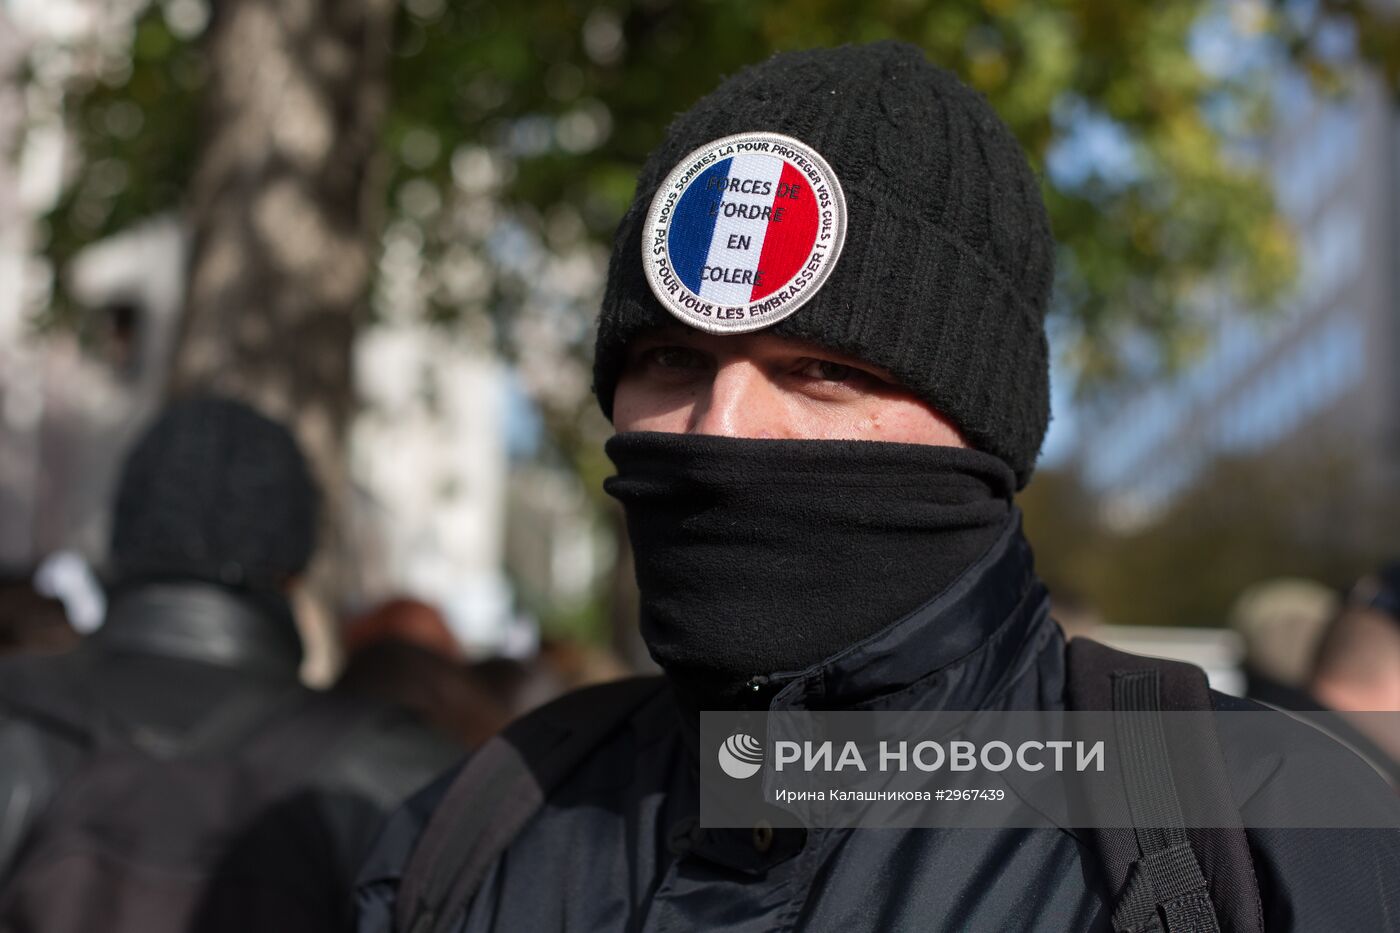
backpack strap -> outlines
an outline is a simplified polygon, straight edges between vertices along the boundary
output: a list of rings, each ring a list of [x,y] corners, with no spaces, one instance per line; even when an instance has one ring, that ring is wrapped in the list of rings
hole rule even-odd
[[[660,691],[665,681],[658,676],[601,684],[566,695],[516,721],[486,743],[466,762],[430,819],[411,856],[402,879],[396,906],[396,929],[409,933],[446,933],[461,916],[494,863],[545,802],[550,794],[611,736],[622,728],[637,710]]]
[[[1219,740],[1210,717],[1192,717],[1190,736],[1169,735],[1161,712],[1211,712],[1213,705],[1205,674],[1194,665],[1126,654],[1082,637],[1070,641],[1067,652],[1069,706],[1072,710],[1112,711],[1117,739],[1114,749],[1123,776],[1122,801],[1086,800],[1089,814],[1117,811],[1131,816],[1131,828],[1098,828],[1088,831],[1114,896],[1112,922],[1116,933],[1263,933],[1259,888],[1243,826],[1232,796]],[[1206,814],[1208,829],[1187,829],[1183,814],[1182,799],[1190,801],[1192,814]],[[1171,761],[1190,761],[1190,768],[1173,769]]]

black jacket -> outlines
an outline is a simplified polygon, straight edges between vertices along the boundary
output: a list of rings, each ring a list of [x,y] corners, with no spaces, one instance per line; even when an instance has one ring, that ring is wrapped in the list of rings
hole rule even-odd
[[[1108,896],[1089,843],[1068,830],[780,830],[775,833],[696,829],[693,718],[664,690],[555,794],[495,864],[472,905],[462,931],[736,931],[811,930],[1076,931],[1108,929]],[[1063,709],[1065,701],[1065,642],[1048,614],[1046,593],[1034,575],[1028,547],[1012,522],[996,547],[939,598],[882,632],[809,671],[778,678],[770,709]],[[1267,930],[1400,930],[1400,831],[1291,831],[1250,832]],[[435,801],[427,791],[396,816],[360,877],[360,933],[390,931],[398,879]],[[1270,778],[1247,792],[1241,809],[1272,807]],[[1383,784],[1363,773],[1352,783],[1390,807]]]
[[[33,826],[68,777],[81,766],[89,738],[3,699],[23,683],[22,693],[65,691],[82,696],[46,697],[92,715],[94,730],[118,730],[149,747],[177,750],[230,707],[265,710],[255,723],[319,708],[318,723],[344,723],[343,735],[322,746],[318,760],[289,764],[305,772],[291,788],[293,800],[277,815],[299,825],[278,829],[280,835],[316,836],[318,857],[296,868],[321,904],[316,913],[348,922],[350,884],[386,813],[463,754],[460,749],[401,713],[356,699],[317,694],[298,685],[301,649],[289,615],[278,618],[276,611],[205,584],[176,583],[139,586],[115,595],[104,626],[67,655],[15,656],[0,660],[0,675],[9,690],[0,690],[0,885]]]

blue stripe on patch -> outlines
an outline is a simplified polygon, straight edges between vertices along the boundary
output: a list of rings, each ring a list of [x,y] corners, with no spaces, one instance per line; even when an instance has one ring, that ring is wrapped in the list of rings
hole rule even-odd
[[[727,178],[732,161],[732,157],[720,161],[694,178],[680,199],[669,231],[668,246],[673,270],[687,288],[698,294],[701,287],[701,273],[706,260],[718,217],[718,207],[723,198]]]

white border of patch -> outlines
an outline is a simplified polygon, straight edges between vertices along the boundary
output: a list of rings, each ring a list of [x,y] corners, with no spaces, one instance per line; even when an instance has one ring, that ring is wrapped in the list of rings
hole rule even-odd
[[[822,156],[801,141],[782,134],[767,132],[749,132],[723,137],[694,150],[679,161],[659,187],[648,210],[642,240],[642,258],[647,280],[654,295],[671,314],[690,326],[709,333],[732,334],[749,332],[778,323],[798,310],[820,291],[838,260],[846,237],[847,212],[844,194],[836,174]],[[792,278],[766,299],[746,305],[720,307],[693,293],[671,270],[668,239],[674,210],[684,192],[704,170],[722,158],[739,154],[739,144],[757,142],[782,145],[796,152],[815,168],[815,177],[830,189],[830,204],[818,206],[817,236],[804,268],[816,257],[821,261],[811,281],[785,301],[773,304],[774,297],[787,291]]]

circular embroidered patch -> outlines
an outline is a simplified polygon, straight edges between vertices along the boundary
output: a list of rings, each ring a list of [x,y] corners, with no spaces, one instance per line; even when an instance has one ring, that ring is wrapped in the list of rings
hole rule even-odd
[[[839,258],[846,232],[846,204],[835,172],[819,154],[794,138],[774,133],[753,132],[724,137],[690,152],[668,175],[650,204],[643,241],[643,260],[650,288],[669,311],[690,326],[712,333],[742,333],[768,326],[794,313],[820,290]]]

